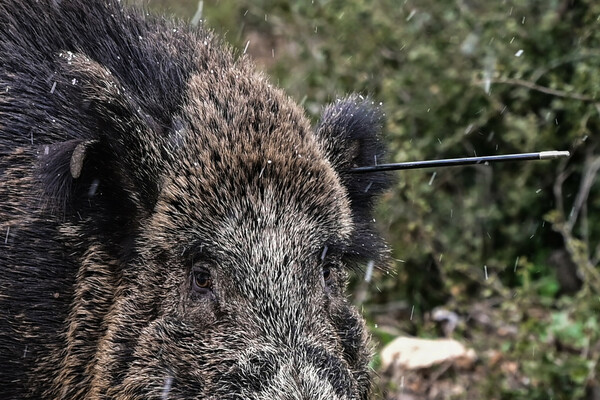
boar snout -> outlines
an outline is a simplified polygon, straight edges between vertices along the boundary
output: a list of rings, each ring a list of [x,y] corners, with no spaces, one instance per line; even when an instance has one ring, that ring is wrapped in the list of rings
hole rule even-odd
[[[242,392],[253,392],[246,398],[254,400],[284,400],[330,400],[355,399],[359,398],[356,393],[356,383],[349,372],[349,368],[346,362],[320,346],[306,343],[287,351],[264,350],[249,351],[242,355],[231,376],[232,380]]]

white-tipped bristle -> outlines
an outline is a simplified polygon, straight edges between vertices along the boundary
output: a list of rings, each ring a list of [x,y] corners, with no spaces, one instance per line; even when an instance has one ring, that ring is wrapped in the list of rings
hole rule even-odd
[[[540,160],[549,159],[553,159],[563,157],[569,157],[571,152],[567,151],[542,151],[544,152],[540,152]]]

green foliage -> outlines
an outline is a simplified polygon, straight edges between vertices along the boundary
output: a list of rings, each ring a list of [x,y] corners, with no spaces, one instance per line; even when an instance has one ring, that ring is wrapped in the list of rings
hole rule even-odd
[[[396,186],[382,199],[377,218],[392,248],[394,275],[381,275],[365,308],[371,319],[370,306],[405,301],[415,315],[409,320],[406,310],[391,324],[395,330],[427,336],[437,335],[436,326],[427,319],[432,308],[442,305],[466,316],[483,301],[502,305],[489,308],[490,315],[499,315],[495,329],[504,324],[517,324],[516,338],[495,337],[476,323],[459,329],[480,352],[495,346],[520,364],[521,379],[517,385],[505,373],[490,368],[489,378],[472,383],[490,398],[515,399],[583,399],[586,386],[598,385],[600,286],[600,189],[593,167],[600,154],[600,2],[593,0],[464,1],[444,2],[429,0],[382,0],[374,3],[363,0],[318,0],[291,2],[279,0],[213,0],[203,2],[205,23],[223,35],[242,53],[245,47],[277,84],[284,87],[316,121],[322,106],[336,97],[356,91],[383,102],[387,117],[386,133],[390,148],[389,161],[400,161],[558,149],[574,153],[568,162],[541,162],[399,172]],[[561,272],[578,276],[583,280],[581,290],[567,290]],[[169,5],[184,18],[192,17],[198,2],[187,1],[186,12]],[[390,339],[376,328],[373,333],[383,341]],[[560,252],[567,261],[551,262]]]
[[[585,398],[585,388],[590,376],[594,374],[597,367],[597,359],[593,360],[586,356],[592,337],[597,339],[598,325],[598,318],[594,315],[586,315],[586,319],[578,320],[564,311],[551,313],[549,321],[542,321],[531,319],[524,324],[528,329],[522,331],[522,335],[514,352],[520,358],[523,375],[529,378],[527,394],[527,398],[540,399],[547,399],[549,395],[557,398],[570,399]]]

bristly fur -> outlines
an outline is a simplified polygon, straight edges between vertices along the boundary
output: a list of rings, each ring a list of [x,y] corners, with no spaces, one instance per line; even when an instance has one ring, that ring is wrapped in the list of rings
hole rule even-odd
[[[370,348],[364,322],[344,297],[346,270],[352,260],[379,260],[385,249],[372,224],[373,201],[390,183],[383,174],[349,175],[351,167],[382,161],[381,112],[368,101],[354,95],[327,108],[314,131],[301,109],[257,71],[246,57],[238,58],[208,32],[125,9],[118,0],[5,0],[0,3],[0,230],[5,240],[0,240],[0,398],[107,399],[294,399],[363,400],[368,397]]]

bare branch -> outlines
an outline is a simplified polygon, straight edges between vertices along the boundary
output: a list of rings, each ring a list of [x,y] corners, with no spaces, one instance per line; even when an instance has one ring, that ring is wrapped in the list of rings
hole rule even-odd
[[[565,215],[564,209],[562,185],[570,173],[565,168],[567,163],[561,163],[553,188],[559,219],[553,223],[554,229],[562,235],[565,245],[565,247],[582,276],[585,285],[596,293],[600,293],[600,273],[595,267],[596,263],[592,261],[588,245],[574,236],[572,230],[582,207],[586,202],[596,174],[600,168],[600,156],[594,158],[590,161],[591,155],[588,155],[586,165],[577,196],[568,220]]]
[[[590,190],[594,183],[597,174],[600,169],[600,156],[598,156],[589,161],[589,157],[587,157],[585,165],[583,175],[577,195],[571,212],[570,213],[567,223],[567,227],[570,232],[573,229],[583,205],[587,202]]]
[[[563,158],[559,164],[557,170],[557,176],[554,183],[553,188],[554,198],[555,196],[556,207],[563,219],[563,221],[565,220],[564,215],[564,204],[563,199],[562,186],[564,182],[570,175],[572,171],[571,168],[566,168],[568,160]]]
[[[587,102],[591,102],[595,103],[599,101],[599,100],[592,97],[577,93],[571,93],[542,86],[525,80],[512,78],[492,78],[489,82],[493,83],[506,84],[525,87],[529,89],[548,94],[559,97],[573,99]],[[478,84],[482,84],[485,82],[481,80],[475,82]]]

